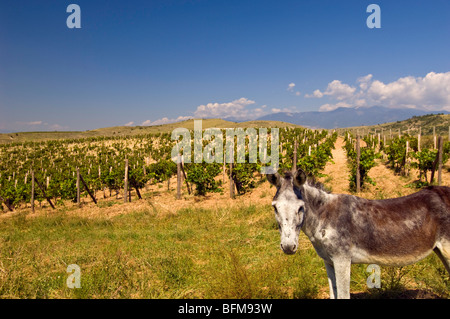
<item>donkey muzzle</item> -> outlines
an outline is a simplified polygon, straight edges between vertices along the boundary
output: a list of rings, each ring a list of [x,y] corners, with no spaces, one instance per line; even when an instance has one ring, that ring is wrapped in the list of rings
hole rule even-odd
[[[297,250],[297,244],[293,243],[284,243],[282,242],[280,246],[284,253],[290,255],[295,254],[295,253]]]

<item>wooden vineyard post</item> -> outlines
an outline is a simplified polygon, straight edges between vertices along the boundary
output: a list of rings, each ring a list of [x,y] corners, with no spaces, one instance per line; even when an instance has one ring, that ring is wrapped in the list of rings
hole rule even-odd
[[[419,132],[418,137],[418,152],[422,151],[421,150],[421,135]]]
[[[224,150],[223,155],[223,173],[222,171],[223,175],[223,184],[225,183],[226,167],[226,161],[225,157],[227,156],[225,156],[226,152]]]
[[[142,199],[142,196],[141,195],[138,187],[135,187],[135,189],[139,199]]]
[[[78,166],[76,171],[77,177],[76,183],[77,193],[77,205],[80,206],[81,206],[80,195],[80,174]]]
[[[8,201],[3,198],[0,196],[0,204],[1,206],[1,202],[5,202],[4,203],[11,212],[14,211],[12,207],[9,205]]]
[[[433,183],[436,167],[437,165],[438,167],[438,182],[439,186],[442,181],[441,181],[439,176],[441,176],[442,172],[442,157],[443,141],[441,135],[439,138],[438,144],[439,142],[438,148],[438,152],[435,160],[432,167],[431,174],[430,182],[431,184]]]
[[[378,137],[377,146],[379,152],[381,147],[381,145],[380,147],[381,143],[381,135],[382,134],[378,133]]]
[[[178,200],[181,199],[181,156],[182,155],[178,154],[177,159],[177,198]]]
[[[361,136],[357,135],[356,148],[356,192],[359,193],[360,191],[360,184],[361,186],[360,179],[360,137]]]
[[[442,178],[443,152],[443,137],[441,136],[439,136],[438,145],[438,184],[439,186],[442,185]]]
[[[42,191],[44,196],[52,208],[55,209],[55,207],[48,196],[47,198],[47,195],[46,195],[44,187],[40,184],[36,177],[34,179],[38,186],[41,190]]]
[[[34,170],[32,170],[31,173],[32,177],[31,186],[31,210],[33,214],[35,210],[34,202],[35,200],[35,185]]]
[[[296,171],[297,169],[297,140],[294,141],[294,145],[293,162],[293,171]]]
[[[181,171],[183,175],[184,180],[186,184],[188,191],[189,196],[191,193],[191,191],[189,183],[187,179],[187,178],[184,168],[182,161],[180,164]]]
[[[79,174],[79,169],[77,169],[77,176],[79,176],[79,179],[83,184],[90,197],[91,197],[95,204],[97,204],[97,202],[94,195],[92,193],[89,189],[81,174]]]
[[[408,157],[409,153],[409,141],[407,140],[406,142],[405,159],[404,174],[405,176],[408,175],[409,163]]]
[[[128,159],[125,159],[125,168],[124,185],[124,203],[127,203],[128,195]]]
[[[434,149],[437,149],[437,144],[436,146],[437,141],[436,136],[436,130],[434,125],[433,127],[433,137]]]
[[[231,158],[229,166],[229,171],[230,169],[229,176],[229,184],[230,198],[234,199],[234,182],[232,177],[233,163],[234,156],[233,155],[233,149],[231,149]]]

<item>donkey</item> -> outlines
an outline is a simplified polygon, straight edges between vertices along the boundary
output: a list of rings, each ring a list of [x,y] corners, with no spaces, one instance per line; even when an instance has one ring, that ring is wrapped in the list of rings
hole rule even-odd
[[[432,186],[410,195],[398,198],[381,200],[370,200],[351,195],[330,193],[324,189],[322,184],[309,180],[301,169],[294,172],[288,171],[282,176],[277,173],[267,175],[268,181],[276,187],[277,191],[272,202],[281,237],[281,248],[285,254],[294,254],[297,249],[300,229],[306,234],[318,254],[325,262],[330,291],[330,298],[350,299],[350,274],[351,264],[375,264],[387,266],[402,266],[414,263],[426,257],[433,251],[439,256],[446,269],[450,274],[450,187]]]

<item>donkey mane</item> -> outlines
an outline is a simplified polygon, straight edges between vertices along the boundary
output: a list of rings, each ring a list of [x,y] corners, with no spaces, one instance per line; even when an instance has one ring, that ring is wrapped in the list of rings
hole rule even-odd
[[[322,191],[328,194],[332,193],[331,192],[331,190],[329,189],[322,183],[317,180],[316,179],[313,175],[309,175],[307,178],[306,183],[309,186],[315,188],[320,191]],[[284,178],[287,179],[293,179],[294,177],[295,172],[289,171],[285,171],[284,174]]]

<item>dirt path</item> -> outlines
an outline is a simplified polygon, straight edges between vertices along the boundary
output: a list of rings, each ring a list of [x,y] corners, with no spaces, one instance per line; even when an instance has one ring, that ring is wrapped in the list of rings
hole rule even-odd
[[[328,176],[318,179],[322,182],[335,193],[344,193],[349,194],[349,169],[347,165],[347,160],[345,150],[343,149],[344,143],[344,139],[339,136],[335,144],[335,148],[336,149],[332,150],[333,162],[328,162],[324,169],[322,173]]]
[[[379,199],[398,197],[404,196],[419,191],[411,187],[407,187],[406,185],[411,184],[415,178],[415,174],[413,173],[406,177],[396,174],[392,170],[387,167],[385,161],[379,158],[376,162],[376,166],[369,171],[369,175],[375,183],[375,185],[368,185],[366,190],[364,192],[364,198]]]
[[[412,172],[409,177],[404,177],[396,174],[386,166],[384,159],[376,159],[376,166],[369,171],[369,176],[375,183],[375,185],[366,184],[365,189],[357,195],[365,198],[374,199],[392,198],[407,195],[416,192],[416,189],[405,186],[411,183],[416,177],[416,173]],[[318,180],[322,182],[335,193],[341,193],[350,194],[349,185],[349,177],[350,173],[347,164],[346,152],[343,148],[344,144],[344,139],[340,136],[335,143],[335,148],[332,152],[333,158],[333,162],[328,162],[322,174],[328,175]]]

